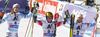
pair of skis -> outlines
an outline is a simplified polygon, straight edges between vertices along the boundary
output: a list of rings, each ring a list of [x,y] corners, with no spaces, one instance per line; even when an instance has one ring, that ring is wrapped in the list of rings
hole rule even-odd
[[[33,20],[32,17],[30,17],[28,25],[26,30],[25,35],[24,37],[27,37],[25,36],[29,37],[29,34],[30,36],[31,37],[33,37],[33,33],[34,21]],[[31,21],[32,21],[31,24],[31,25],[30,24],[30,20]],[[30,25],[30,26],[30,27],[28,26]],[[29,30],[27,29],[29,28]],[[27,34],[27,32],[28,32],[28,33]],[[31,33],[31,36],[30,34]],[[31,20],[31,19],[32,19],[32,20]]]
[[[74,23],[75,15],[73,14],[71,15],[70,26],[70,37],[73,37],[73,33]],[[56,36],[56,32],[57,24],[59,16],[59,14],[57,12],[55,15],[55,23],[56,21],[55,26],[54,36],[55,35],[54,37]]]
[[[59,16],[59,14],[57,12],[54,16],[55,22],[57,23],[54,23],[55,25],[54,37],[56,36],[56,29]],[[32,36],[33,34],[33,30],[34,22],[32,18],[32,22],[28,33],[27,37],[29,36],[30,30],[32,27],[31,37],[34,37]],[[24,37],[26,37],[27,32],[29,25],[29,24],[31,20],[31,18],[30,18],[27,28],[26,32]]]
[[[56,12],[54,16],[55,24],[54,22],[55,28],[54,33],[54,37],[56,36],[56,30],[59,17],[59,14],[57,13]]]
[[[70,24],[70,37],[73,37],[74,19],[75,19],[75,15],[73,14],[71,15],[71,24]],[[57,13],[54,16],[56,16],[54,18],[56,23],[53,24],[55,25],[54,37],[56,36],[57,21],[58,22],[59,14]],[[34,23],[33,20],[32,20],[33,25],[31,25],[33,29],[33,25],[34,25]],[[31,35],[34,33],[32,32]],[[28,36],[29,36],[29,33],[28,33]],[[31,18],[30,18],[31,21]],[[29,23],[28,26],[29,26]],[[26,34],[25,37],[26,37]],[[33,31],[33,30],[32,30]]]
[[[95,28],[96,32],[95,37],[97,36],[97,18],[95,24],[96,22],[96,30]],[[99,8],[97,9],[97,13],[98,15]]]
[[[70,37],[73,37],[73,35],[74,23],[75,15],[73,14],[71,15],[70,26]]]
[[[95,21],[94,31],[93,31],[91,36],[94,37],[97,37],[97,17]],[[98,15],[99,8],[97,8],[97,13]],[[95,33],[94,34],[94,32],[95,32]],[[94,36],[94,35],[95,35],[96,36]]]
[[[33,37],[33,32],[34,22],[34,18],[32,16],[32,14],[29,20],[28,24],[24,37],[29,37],[30,34],[30,37]],[[27,2],[25,10],[26,13],[29,12],[30,8],[29,7],[29,3],[28,5],[29,0],[27,0]],[[30,24],[31,22],[31,26]],[[25,15],[25,17],[26,17],[26,16]],[[29,27],[29,25],[30,25],[30,26]]]

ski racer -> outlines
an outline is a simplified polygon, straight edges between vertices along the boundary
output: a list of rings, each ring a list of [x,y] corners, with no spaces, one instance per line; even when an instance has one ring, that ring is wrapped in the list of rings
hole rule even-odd
[[[20,8],[20,5],[17,3],[13,5],[13,11],[12,11],[9,13],[5,13],[3,17],[3,18],[0,19],[0,23],[2,23],[6,21],[7,21],[8,25],[8,27],[7,36],[5,37],[18,37],[18,31],[19,25],[21,18],[25,17],[23,16],[25,15],[18,12]],[[0,15],[0,17],[1,17],[1,16]]]
[[[67,24],[69,23],[69,20],[70,20],[70,14],[69,14],[69,11],[67,10],[64,12],[64,19],[66,22],[63,22]],[[67,23],[66,22],[67,22]],[[66,25],[65,26],[66,26]]]
[[[83,37],[83,36],[85,33],[86,29],[93,30],[95,28],[90,29],[90,28],[95,26],[95,24],[93,23],[83,23],[83,16],[84,15],[80,14],[74,24],[73,33],[73,37]]]
[[[66,21],[62,22],[58,22],[58,24],[56,20],[56,22],[52,21],[53,19],[53,14],[51,12],[47,12],[46,15],[46,20],[48,21],[41,20],[37,20],[37,8],[39,7],[38,2],[34,2],[34,4],[31,10],[31,12],[33,16],[34,22],[41,26],[42,26],[44,33],[43,32],[43,37],[55,37],[56,36],[55,31],[55,29],[56,31],[55,26],[56,28],[55,23],[57,23],[57,27],[61,26],[63,23],[66,24],[64,22]]]
[[[66,21],[59,22],[55,21],[51,21],[53,20],[53,14],[51,12],[47,12],[46,15],[46,20],[48,21],[40,20],[35,19],[38,17],[34,14],[32,14],[36,16],[34,17],[33,15],[34,21],[34,22],[41,26],[42,26],[44,33],[43,32],[43,37],[53,37],[57,34],[53,34],[56,32],[54,32],[55,28],[55,23],[57,23],[57,27],[62,26],[60,25],[66,24],[64,22]],[[34,10],[35,9],[32,9],[33,11],[30,12],[34,13]]]

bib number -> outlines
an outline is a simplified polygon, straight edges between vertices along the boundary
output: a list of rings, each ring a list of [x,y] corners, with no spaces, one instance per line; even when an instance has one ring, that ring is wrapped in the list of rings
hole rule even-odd
[[[19,25],[9,25],[9,28],[17,28],[18,30]]]

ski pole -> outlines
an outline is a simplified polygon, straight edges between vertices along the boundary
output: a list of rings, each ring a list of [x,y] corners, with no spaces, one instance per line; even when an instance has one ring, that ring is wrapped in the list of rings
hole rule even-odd
[[[56,36],[56,29],[59,16],[58,12],[57,14],[56,12],[54,16],[55,21],[54,25],[55,25],[54,37]]]
[[[25,34],[25,36],[23,37],[27,37],[26,36],[29,26],[31,19],[30,17],[29,21]]]
[[[28,33],[27,37],[28,37],[32,27],[32,21],[28,32]],[[32,20],[33,22],[33,19]]]
[[[34,21],[33,22],[34,18],[32,21],[32,26],[31,37],[33,37],[33,33]]]

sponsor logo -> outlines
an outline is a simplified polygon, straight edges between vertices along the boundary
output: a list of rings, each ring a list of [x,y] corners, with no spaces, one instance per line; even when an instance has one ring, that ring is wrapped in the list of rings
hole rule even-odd
[[[76,15],[77,15],[81,14],[85,16],[82,17],[86,17],[86,15],[87,11],[83,10],[75,10],[75,9],[71,12]]]

